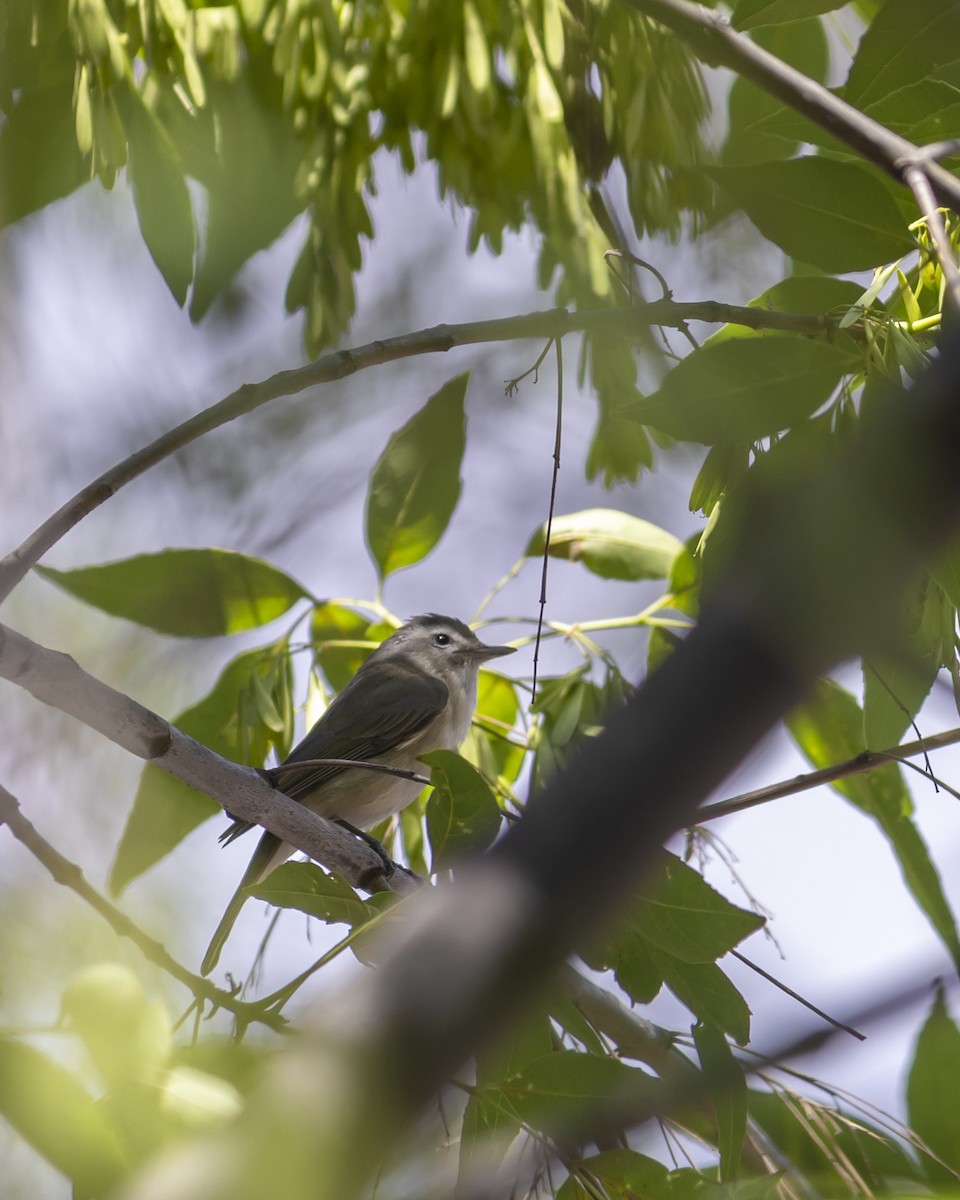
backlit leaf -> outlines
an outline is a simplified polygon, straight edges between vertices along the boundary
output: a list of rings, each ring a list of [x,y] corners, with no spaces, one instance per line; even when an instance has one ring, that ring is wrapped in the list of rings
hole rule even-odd
[[[637,517],[611,509],[592,509],[553,518],[550,536],[550,556],[581,563],[595,574],[608,579],[632,580],[665,578],[676,555],[683,548],[680,540],[663,529]],[[526,557],[538,557],[543,553],[546,536],[546,525],[542,525],[532,536],[524,552]]]

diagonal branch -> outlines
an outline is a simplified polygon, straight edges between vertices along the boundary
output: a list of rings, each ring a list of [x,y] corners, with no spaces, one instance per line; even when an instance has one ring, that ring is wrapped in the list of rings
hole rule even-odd
[[[960,729],[954,729],[881,751],[866,750],[846,761],[753,790],[728,799],[707,805],[697,815],[697,824],[736,813],[767,802],[874,770],[900,760],[916,756],[960,742]]]
[[[864,158],[904,184],[906,167],[920,164],[939,203],[960,212],[960,180],[938,164],[923,158],[920,148],[869,117],[825,87],[775,56],[731,27],[727,19],[719,13],[685,0],[626,0],[631,6],[676,32],[708,63],[725,66],[757,85],[837,138]]]
[[[682,327],[688,321],[737,324],[756,329],[772,329],[812,336],[826,335],[836,324],[828,315],[780,313],[710,301],[687,303],[661,301],[624,309],[604,309],[573,313],[560,309],[455,325],[440,325],[328,354],[302,367],[283,371],[257,383],[246,384],[180,424],[104,472],[64,504],[0,562],[0,602],[5,599],[24,576],[60,538],[126,484],[202,436],[274,400],[299,393],[317,385],[342,379],[374,366],[431,353],[444,353],[461,346],[513,340],[558,338],[567,333],[600,329],[617,331],[628,336],[652,326]]]
[[[370,890],[412,891],[417,886],[400,871],[385,879],[383,862],[373,849],[344,830],[273,788],[257,770],[225,760],[156,714],[87,673],[70,656],[47,649],[0,624],[0,675],[22,687],[37,699],[72,716],[131,753],[212,797],[233,815],[262,826],[346,878],[351,884]]]
[[[258,1021],[282,1033],[286,1027],[286,1021],[279,1014],[268,1011],[264,1005],[244,1001],[216,986],[208,979],[190,971],[172,957],[161,943],[144,932],[125,914],[90,885],[79,866],[66,858],[49,843],[23,814],[15,797],[0,784],[0,824],[6,825],[12,835],[44,866],[55,881],[71,890],[97,912],[118,935],[132,941],[146,958],[186,986],[199,1003],[208,1002],[217,1007],[227,1009],[245,1023]]]

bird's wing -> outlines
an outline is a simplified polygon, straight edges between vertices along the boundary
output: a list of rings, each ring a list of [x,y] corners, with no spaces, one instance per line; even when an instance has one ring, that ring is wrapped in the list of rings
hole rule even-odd
[[[404,664],[381,664],[374,678],[361,679],[358,687],[349,684],[279,768],[274,768],[269,774],[280,789],[295,799],[303,798],[346,768],[333,766],[296,768],[297,762],[321,758],[341,758],[361,761],[373,759],[408,740],[424,729],[443,711],[449,696],[447,686],[439,679]]]

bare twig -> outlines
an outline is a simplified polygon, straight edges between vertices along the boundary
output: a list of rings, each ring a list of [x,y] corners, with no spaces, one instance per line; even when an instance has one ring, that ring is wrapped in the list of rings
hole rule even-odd
[[[913,156],[906,156],[898,161],[903,181],[912,191],[930,234],[950,298],[956,311],[960,313],[960,277],[953,252],[928,174],[929,169],[938,157],[957,153],[957,143],[947,142],[919,148]]]
[[[190,971],[172,957],[161,943],[144,932],[125,914],[90,885],[79,866],[66,858],[49,843],[23,814],[16,799],[7,789],[0,785],[0,823],[5,824],[12,834],[46,869],[56,882],[71,890],[83,900],[120,936],[133,942],[145,957],[188,988],[199,1005],[205,1002],[230,1011],[244,1023],[260,1022],[278,1031],[286,1030],[286,1023],[279,1013],[269,1011],[266,1005],[242,1001],[232,994],[217,987],[209,980]]]
[[[936,735],[881,751],[865,750],[853,758],[832,766],[804,774],[735,796],[729,799],[704,806],[696,817],[698,823],[737,813],[758,805],[890,765],[902,759],[916,756],[960,742],[960,727]]]
[[[558,338],[556,342],[557,374],[557,395],[555,437],[553,452],[553,464],[543,553],[539,607],[533,662],[531,697],[531,704],[535,701],[541,637],[547,598],[547,581],[550,550],[550,540],[555,509],[557,486],[561,457],[563,406],[563,371],[562,340]]]

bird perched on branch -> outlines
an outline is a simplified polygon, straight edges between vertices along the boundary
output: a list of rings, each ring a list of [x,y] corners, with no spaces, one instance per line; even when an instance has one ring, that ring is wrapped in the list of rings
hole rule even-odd
[[[385,640],[370,656],[281,765],[265,773],[286,794],[321,815],[356,829],[371,828],[409,805],[422,790],[419,782],[380,772],[312,763],[318,759],[348,759],[378,763],[410,771],[423,770],[418,755],[437,749],[457,749],[468,732],[476,702],[479,668],[488,660],[515,652],[514,647],[484,645],[463,621],[434,613],[414,617]],[[265,830],[250,863],[215,932],[202,962],[204,976],[214,968],[245,899],[244,889],[262,880],[297,849]],[[220,839],[227,844],[253,827],[250,822],[236,820]]]

